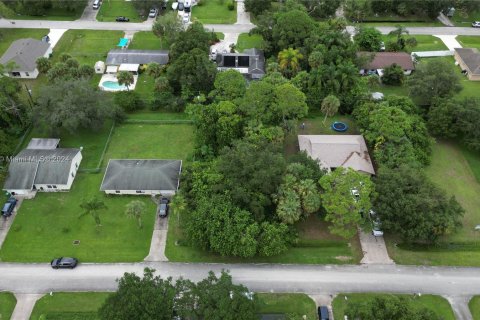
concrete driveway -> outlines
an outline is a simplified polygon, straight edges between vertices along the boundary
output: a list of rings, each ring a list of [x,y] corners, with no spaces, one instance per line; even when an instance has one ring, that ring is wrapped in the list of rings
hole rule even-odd
[[[165,251],[167,235],[168,231],[168,217],[164,218],[159,218],[158,214],[156,214],[156,219],[153,232],[149,254],[143,261],[151,261],[149,262],[158,261],[168,261],[168,259],[165,255]]]
[[[362,264],[394,264],[393,260],[389,257],[383,237],[375,237],[372,233],[359,229],[359,236],[362,249],[364,255],[361,261]]]
[[[88,2],[81,17],[77,20],[84,21],[96,21],[96,15],[98,14],[99,10],[100,9],[93,9],[93,4],[95,0],[88,0]]]

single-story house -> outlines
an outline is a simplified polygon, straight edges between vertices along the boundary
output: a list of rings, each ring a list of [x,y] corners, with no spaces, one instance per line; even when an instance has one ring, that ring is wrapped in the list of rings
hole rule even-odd
[[[476,48],[454,48],[454,55],[455,59],[458,63],[462,69],[462,71],[465,71],[469,80],[476,81],[480,81],[480,51]]]
[[[182,160],[141,159],[110,159],[100,189],[108,194],[150,195],[158,195],[171,196],[177,193],[182,165]]]
[[[250,79],[261,79],[265,74],[265,59],[263,51],[258,49],[253,48],[251,49],[247,49],[242,53],[217,53],[216,58],[217,68],[219,71],[223,71],[231,69],[235,69],[245,76]]]
[[[305,151],[310,157],[318,161],[321,168],[329,171],[338,167],[352,168],[357,171],[367,174],[374,175],[375,173],[364,138],[360,135],[298,135],[299,147],[301,151]]]
[[[27,147],[14,157],[7,159],[10,162],[6,179],[3,189],[14,195],[24,196],[28,198],[33,198],[37,191],[50,192],[68,191],[71,187],[82,159],[81,148],[58,148],[59,139],[32,139]]]
[[[396,64],[402,68],[405,75],[410,75],[415,68],[411,55],[405,52],[358,52],[357,55],[361,60],[367,60],[365,61],[361,61],[362,65],[360,70],[360,74],[367,74],[371,72],[375,72],[379,74],[379,76],[383,76],[383,70],[391,65]]]
[[[48,42],[46,42],[30,38],[20,39],[13,42],[0,59],[0,64],[5,65],[10,63],[14,63],[13,69],[4,74],[11,77],[35,79],[39,73],[36,63],[37,59],[44,57],[49,58],[52,52],[52,48]]]
[[[108,52],[105,64],[106,64],[106,73],[116,73],[119,71],[128,71],[136,73],[141,65],[145,65],[150,63],[155,62],[161,65],[166,65],[169,61],[169,50],[149,50],[127,49],[113,49]]]

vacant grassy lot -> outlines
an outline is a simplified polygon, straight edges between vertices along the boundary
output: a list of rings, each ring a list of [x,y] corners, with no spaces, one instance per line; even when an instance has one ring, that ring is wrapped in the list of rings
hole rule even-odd
[[[113,124],[113,121],[107,121],[99,131],[95,131],[84,129],[79,130],[75,135],[64,130],[60,135],[54,137],[60,138],[60,147],[76,148],[83,147],[82,154],[83,158],[80,167],[82,169],[90,169],[97,168],[103,151]],[[24,141],[22,149],[26,147],[32,138],[52,138],[52,136],[38,129],[33,129]]]
[[[470,300],[469,305],[469,307],[472,314],[474,320],[480,320],[480,296],[475,296]]]
[[[193,150],[193,126],[187,124],[183,125],[173,124],[124,124],[116,127],[107,152],[105,156],[106,162],[109,159],[147,159],[151,158],[164,159],[179,159],[186,160]]]
[[[31,320],[38,320],[41,315],[45,315],[47,319],[53,318],[58,319],[73,320],[77,319],[90,320],[97,320],[97,311],[108,297],[110,293],[88,292],[84,292],[82,293],[54,293],[53,296],[47,295],[37,301],[30,317]]]
[[[0,56],[2,56],[9,47],[13,41],[24,38],[31,38],[41,40],[41,38],[49,33],[49,29],[0,29]]]
[[[125,34],[121,31],[109,31],[103,30],[99,32],[98,30],[68,30],[62,37],[54,49],[54,63],[62,53],[67,53],[76,59],[82,64],[87,64],[93,67],[95,63],[100,60],[105,61],[108,51],[115,48],[119,40]],[[112,3],[116,3],[116,1],[112,1]],[[105,0],[104,5],[107,3]]]
[[[480,235],[474,228],[480,221],[480,215],[478,209],[480,202],[478,195],[480,191],[480,184],[476,179],[468,162],[465,158],[460,147],[454,144],[440,141],[436,143],[433,150],[432,163],[426,170],[430,179],[446,191],[450,195],[454,195],[466,211],[463,220],[463,226],[457,233],[443,239],[439,245],[431,247],[411,247],[395,246],[396,239],[387,236],[387,244],[390,255],[397,263],[409,264],[446,265],[479,266],[480,248],[478,242]]]
[[[228,10],[228,3],[230,3],[230,0],[224,1],[223,5],[220,0],[203,0],[201,5],[194,6],[192,9],[192,20],[197,20],[204,24],[232,24],[236,22],[236,3],[235,6],[235,10]]]
[[[170,48],[166,41],[162,38],[157,37],[153,32],[149,31],[140,31],[135,33],[133,38],[131,42],[128,47],[130,49],[156,50],[166,49]]]
[[[307,315],[307,319],[316,319],[316,306],[313,300],[305,294],[293,293],[256,293],[258,312],[264,314],[290,314],[295,316],[294,319],[301,319],[303,315]]]
[[[170,261],[183,262],[207,262],[230,263],[291,263],[320,264],[335,264],[358,263],[362,256],[359,242],[357,238],[349,242],[332,235],[327,230],[328,226],[322,219],[316,216],[312,216],[306,221],[298,224],[297,228],[300,237],[299,242],[296,246],[291,248],[286,252],[280,255],[272,257],[255,257],[250,259],[230,257],[225,257],[193,247],[187,245],[182,229],[180,228],[181,218],[174,210],[170,210],[169,228],[165,253]]]
[[[243,52],[246,48],[247,49],[253,48],[262,49],[264,45],[264,41],[262,36],[257,34],[251,35],[251,36],[247,33],[243,33],[241,34],[240,34],[238,39],[236,48],[239,52]]]
[[[0,295],[0,319],[10,319],[12,313],[16,305],[16,300],[15,296],[11,293],[7,292],[1,292]]]
[[[412,37],[415,37],[417,41],[417,46],[413,47],[410,51],[429,51],[448,50],[448,49],[443,42],[438,38],[434,36],[428,35],[415,35]],[[394,41],[396,40],[396,36],[383,35],[383,40],[386,42],[390,41]]]
[[[455,12],[454,17],[450,18],[450,20],[456,25],[454,26],[465,27],[471,27],[471,22],[476,21],[480,20],[480,11],[478,11],[468,12],[467,15],[463,14],[462,13],[461,15],[459,11]]]
[[[81,0],[77,2],[83,2],[84,4],[83,6],[79,6],[79,9],[72,11],[62,8],[55,8],[47,9],[44,15],[40,16],[34,16],[19,14],[15,13],[7,18],[13,19],[28,20],[44,20],[67,21],[78,20],[81,16],[87,3],[87,0]]]
[[[459,43],[465,48],[475,48],[480,49],[480,36],[457,36],[456,38]]]
[[[140,22],[146,20],[140,17],[133,4],[131,1],[119,0],[104,0],[102,4],[96,17],[97,21],[115,21],[116,17],[120,16],[124,16],[130,19],[130,22]]]
[[[421,307],[425,307],[435,312],[435,314],[445,320],[454,320],[455,318],[450,305],[446,299],[440,296],[430,295],[423,295],[420,297],[415,297],[412,295],[401,295],[409,298],[414,306]],[[336,319],[344,319],[344,313],[348,304],[352,302],[359,302],[371,300],[375,297],[392,295],[387,293],[352,293],[348,294],[339,294],[332,302],[334,317]],[[349,299],[345,301],[345,295]]]

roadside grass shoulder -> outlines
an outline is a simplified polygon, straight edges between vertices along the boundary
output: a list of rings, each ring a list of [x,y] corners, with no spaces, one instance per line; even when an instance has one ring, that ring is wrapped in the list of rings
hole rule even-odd
[[[409,51],[435,51],[448,50],[448,48],[441,39],[431,35],[412,35],[417,41],[417,45]],[[383,41],[386,42],[391,41],[395,41],[396,37],[397,36],[383,35]]]
[[[398,294],[397,296],[404,296],[416,307],[424,307],[434,312],[439,317],[445,320],[456,320],[452,309],[448,301],[444,297],[433,295],[423,295],[419,297],[411,295],[404,295]],[[336,296],[332,303],[334,318],[337,319],[344,319],[344,314],[348,304],[356,302],[362,302],[371,300],[376,297],[389,296],[394,296],[393,294],[383,293],[349,293],[345,294],[343,293]]]
[[[300,319],[305,315],[307,319],[316,319],[316,307],[315,303],[308,295],[299,293],[256,293],[257,301],[257,309],[260,314],[286,314],[291,315],[293,319]]]
[[[480,49],[480,36],[465,36],[461,35],[456,37],[457,41],[465,48],[475,48]]]
[[[479,21],[480,19],[480,11],[471,11],[473,12],[468,12],[463,14],[456,12],[452,18],[449,19],[458,27],[471,27],[471,23],[474,21]]]
[[[472,314],[473,318],[473,320],[480,320],[480,296],[475,296],[470,300],[469,304],[469,308]]]
[[[97,21],[108,22],[114,22],[117,16],[124,16],[130,19],[130,22],[141,22],[147,19],[144,17],[140,17],[137,11],[134,6],[132,1],[120,0],[108,0],[103,2],[96,17]]]
[[[8,17],[12,19],[25,20],[42,20],[65,21],[71,21],[79,19],[83,13],[84,9],[88,2],[84,0],[79,0],[79,2],[84,2],[86,5],[81,6],[77,9],[73,10],[69,10],[62,8],[53,8],[47,9],[44,15],[38,16],[19,14],[14,13],[14,15]]]

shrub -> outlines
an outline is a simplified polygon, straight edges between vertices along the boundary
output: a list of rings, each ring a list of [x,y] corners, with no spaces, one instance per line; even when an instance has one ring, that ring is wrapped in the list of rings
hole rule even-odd
[[[228,4],[228,10],[232,11],[235,10],[235,5],[233,1],[232,2]]]
[[[144,104],[138,93],[134,91],[123,91],[116,93],[114,97],[114,102],[125,111],[127,112],[131,112],[142,109],[144,106]]]

